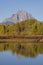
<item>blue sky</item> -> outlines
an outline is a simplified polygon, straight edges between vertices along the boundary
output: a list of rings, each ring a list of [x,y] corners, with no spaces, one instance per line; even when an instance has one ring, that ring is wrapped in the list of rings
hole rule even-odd
[[[1,22],[6,18],[10,17],[11,15],[15,13],[19,10],[24,10],[32,14],[32,16],[41,21],[43,21],[43,0],[0,0],[0,22]]]

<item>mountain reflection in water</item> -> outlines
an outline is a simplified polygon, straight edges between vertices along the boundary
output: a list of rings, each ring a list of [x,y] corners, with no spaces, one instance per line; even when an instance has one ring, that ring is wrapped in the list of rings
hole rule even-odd
[[[27,57],[35,57],[40,54],[43,54],[43,44],[39,43],[41,44],[37,43],[39,44],[35,43],[34,44],[32,43],[7,43],[3,44],[5,43],[0,43],[0,52],[6,51],[10,51],[14,54],[15,52],[18,56],[19,55]]]

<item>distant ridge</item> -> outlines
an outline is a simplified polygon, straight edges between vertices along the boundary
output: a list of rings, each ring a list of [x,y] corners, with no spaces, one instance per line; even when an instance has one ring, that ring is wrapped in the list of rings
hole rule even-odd
[[[10,24],[11,25],[15,23],[8,21],[7,21],[5,22],[0,23],[1,24]]]

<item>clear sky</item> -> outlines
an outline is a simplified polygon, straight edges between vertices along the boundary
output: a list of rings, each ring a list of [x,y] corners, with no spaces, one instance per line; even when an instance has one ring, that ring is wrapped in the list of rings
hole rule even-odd
[[[0,22],[1,22],[6,18],[10,17],[11,15],[15,13],[19,10],[24,10],[32,14],[32,16],[41,21],[43,21],[43,0],[0,0]]]

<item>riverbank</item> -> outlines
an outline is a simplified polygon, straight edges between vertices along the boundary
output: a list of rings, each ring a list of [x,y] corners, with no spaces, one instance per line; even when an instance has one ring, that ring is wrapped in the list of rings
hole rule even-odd
[[[31,36],[0,36],[0,43],[10,43],[14,42],[12,43],[16,42],[20,42],[24,43],[22,42],[27,43],[43,43],[43,35],[33,35]]]
[[[28,35],[30,36],[26,35],[18,35],[14,36],[2,35],[4,36],[0,36],[0,39],[9,39],[20,38],[32,39],[43,39],[43,35]]]
[[[18,43],[23,42],[26,43],[24,42],[29,43],[43,43],[43,35],[33,35],[29,36],[31,35],[27,36],[22,36],[18,35],[20,36],[0,36],[0,43],[9,43],[14,42],[12,43],[16,42],[20,42]]]

